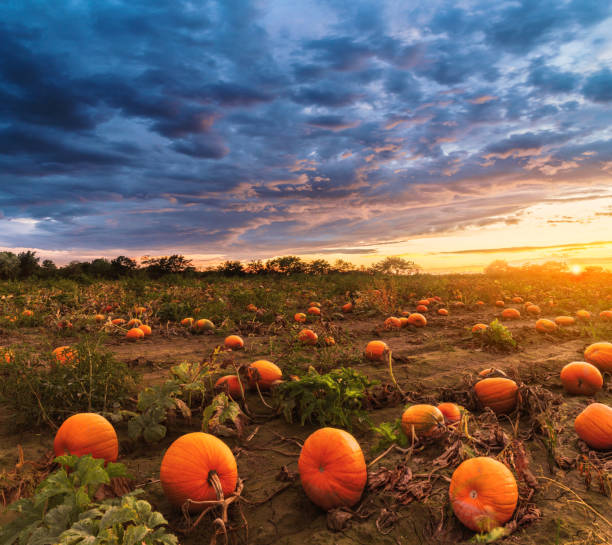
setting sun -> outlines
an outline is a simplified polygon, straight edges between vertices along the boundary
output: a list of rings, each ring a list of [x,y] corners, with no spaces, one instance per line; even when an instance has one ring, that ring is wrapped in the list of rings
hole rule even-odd
[[[579,275],[582,271],[582,267],[579,265],[572,265],[570,269],[571,273],[575,275]]]

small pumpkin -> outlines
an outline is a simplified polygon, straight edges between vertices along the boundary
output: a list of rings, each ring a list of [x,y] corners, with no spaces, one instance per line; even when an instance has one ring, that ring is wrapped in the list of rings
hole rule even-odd
[[[226,392],[233,398],[238,398],[242,397],[243,392],[243,388],[241,388],[241,383],[237,375],[226,375],[219,378],[216,382],[214,387],[216,391]]]
[[[478,398],[484,407],[489,407],[497,414],[505,414],[511,412],[516,406],[518,398],[518,386],[513,380],[501,377],[496,377],[492,378],[486,378],[476,383],[474,387],[475,392]]]
[[[315,345],[318,340],[318,336],[315,332],[310,329],[302,329],[298,334],[298,340],[304,344]]]
[[[94,320],[99,323],[104,322],[106,318],[104,315],[100,314],[96,314],[94,317]]]
[[[215,329],[214,323],[211,321],[207,319],[200,319],[196,321],[194,326],[196,330],[201,331],[210,331]]]
[[[520,311],[514,308],[506,308],[502,311],[501,316],[502,318],[510,320],[514,319],[518,319],[521,317],[520,312]]]
[[[192,327],[194,323],[194,318],[190,317],[185,317],[187,318],[182,319],[180,323],[184,326],[187,327]]]
[[[324,338],[324,344],[327,346],[334,346],[336,343],[334,338],[330,336]]]
[[[504,524],[512,517],[518,501],[518,489],[516,481],[512,473],[504,464],[490,457],[474,457],[466,460],[459,465],[452,475],[449,491],[450,500],[454,512],[458,519],[467,527],[476,532],[489,532],[493,529]]]
[[[422,306],[427,306],[430,304],[430,300],[428,299],[422,299],[417,302],[417,306],[421,305]]]
[[[251,386],[255,386],[256,382],[261,389],[269,389],[274,383],[282,378],[282,371],[277,365],[267,360],[257,360],[249,365],[247,369],[247,373]]]
[[[305,323],[307,319],[307,318],[306,314],[302,313],[296,313],[294,316],[294,320],[297,322],[301,323]]]
[[[319,307],[314,306],[309,308],[308,307],[307,314],[315,316],[319,316],[321,315],[321,311]]]
[[[607,450],[612,449],[612,407],[599,403],[592,403],[583,410],[575,419],[574,426],[576,432],[582,440],[586,442],[591,447],[596,449]]]
[[[542,312],[539,306],[534,304],[530,304],[525,309],[528,314],[534,315],[538,315]]]
[[[416,311],[419,313],[426,312],[428,311],[428,306],[424,305],[417,305],[416,307]]]
[[[101,458],[108,462],[116,462],[118,455],[118,440],[115,430],[110,422],[101,415],[94,413],[79,413],[70,417],[62,423],[55,436],[53,447],[55,456],[59,456],[68,453],[78,456],[90,455],[95,458]]]
[[[591,318],[591,314],[589,311],[582,309],[583,310],[579,310],[576,312],[576,316],[581,320],[583,320],[585,321],[590,319]]]
[[[126,338],[130,340],[138,340],[144,338],[145,334],[143,330],[137,327],[136,327],[129,329],[126,334]]]
[[[247,305],[246,310],[250,312],[255,312],[258,310],[257,306],[252,303],[251,303]]]
[[[594,365],[602,372],[612,372],[612,343],[608,342],[598,342],[590,345],[585,349],[584,354],[585,361]]]
[[[143,324],[138,327],[143,331],[143,332],[145,336],[148,336],[152,334],[152,330],[150,326],[145,324]]]
[[[375,340],[368,343],[365,350],[365,354],[366,358],[372,361],[382,361],[389,352],[389,348],[385,342],[381,341]]]
[[[354,303],[348,302],[341,307],[341,311],[344,313],[349,313],[353,311],[353,304]]]
[[[444,308],[441,308],[437,310],[437,314],[443,316],[447,316],[449,315],[449,311],[448,310]]]
[[[557,329],[557,324],[550,320],[542,318],[537,320],[535,325],[535,329],[539,332],[543,333],[552,332]]]
[[[573,317],[569,316],[557,316],[554,321],[557,325],[562,326],[568,326],[573,325],[575,324],[575,320]]]
[[[70,364],[75,362],[77,354],[75,349],[74,349],[69,346],[61,346],[54,349],[52,353],[56,362],[60,364]]]
[[[472,327],[471,332],[474,334],[480,334],[484,332],[488,327],[486,324],[481,323],[477,323]]]
[[[132,318],[127,322],[126,327],[131,328],[135,328],[140,326],[141,324],[142,326],[142,322],[141,320],[136,318]]]
[[[523,298],[519,296],[516,296],[512,298],[512,302],[516,304],[520,304],[524,302]]]
[[[361,497],[367,480],[367,470],[365,460],[360,446],[352,435],[341,429],[326,427],[316,431],[307,438],[302,448],[298,462],[298,468],[303,489],[310,500],[321,508],[328,510],[341,506],[350,507],[357,503]]]
[[[409,315],[408,320],[411,325],[413,325],[417,327],[425,327],[427,324],[427,319],[422,314],[418,313],[413,313]]]
[[[112,324],[117,326],[122,325],[125,323],[125,320],[121,318],[116,318],[111,321]]]
[[[502,308],[505,307],[505,302],[502,300],[498,300],[495,302],[495,306]]]
[[[438,410],[443,414],[445,423],[450,424],[457,422],[461,419],[461,413],[460,408],[457,404],[450,402],[444,402],[437,405]]]
[[[436,406],[425,404],[416,404],[407,408],[402,415],[401,424],[403,431],[408,437],[412,436],[413,430],[417,437],[425,437],[430,436],[437,432],[443,426],[445,421],[443,413]]]
[[[172,443],[166,452],[162,460],[160,472],[160,479],[165,495],[171,503],[177,506],[181,506],[189,499],[196,501],[209,501],[217,499],[217,494],[212,483],[213,474],[218,477],[224,496],[229,496],[236,488],[238,476],[236,461],[230,449],[223,441],[212,435],[200,432],[194,432],[181,436]],[[192,506],[192,511],[200,511],[206,506]]]
[[[560,376],[564,388],[568,393],[578,395],[593,395],[602,388],[603,382],[603,378],[599,370],[593,365],[589,363],[576,361],[565,365],[561,371]]]
[[[402,324],[400,319],[396,317],[393,316],[388,318],[384,321],[384,325],[385,329],[397,329],[401,328]]]
[[[236,350],[244,348],[244,341],[240,336],[236,335],[231,335],[226,337],[224,341],[224,346],[229,349]]]

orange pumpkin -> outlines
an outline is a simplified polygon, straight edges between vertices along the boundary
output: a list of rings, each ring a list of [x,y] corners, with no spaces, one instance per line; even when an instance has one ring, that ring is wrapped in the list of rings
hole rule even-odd
[[[541,314],[541,310],[539,306],[534,304],[531,304],[525,308],[528,314],[537,315]]]
[[[475,305],[479,307],[482,307],[486,304],[482,301],[480,300],[476,302]]]
[[[29,317],[33,316],[33,311],[27,309],[23,311],[22,314],[25,317]]]
[[[576,432],[582,440],[586,442],[591,448],[606,450],[612,449],[612,408],[601,403],[592,403],[583,410],[575,419],[574,426]]]
[[[430,300],[428,299],[422,299],[417,302],[417,306],[422,305],[422,306],[426,306],[430,304]]]
[[[384,325],[385,329],[397,329],[401,328],[401,320],[398,318],[393,316],[388,318],[384,321]]]
[[[444,424],[444,415],[438,408],[432,405],[424,404],[417,404],[407,408],[402,415],[401,425],[404,433],[411,438],[413,430],[417,437],[421,436],[425,437],[433,434],[441,428]]]
[[[143,324],[142,323],[141,320],[140,320],[136,318],[132,318],[127,322],[126,327],[130,328],[134,328],[138,327]]]
[[[224,346],[229,349],[236,350],[240,349],[244,347],[244,343],[243,339],[239,336],[235,335],[231,335],[226,337],[224,341]]]
[[[309,309],[308,307],[307,313],[310,315],[316,316],[320,316],[321,315],[321,311],[320,308],[316,307],[310,307]]]
[[[507,308],[502,311],[501,316],[504,319],[519,319],[521,315],[520,316],[520,311],[514,308]]]
[[[593,395],[602,388],[603,382],[603,378],[599,370],[593,365],[589,363],[576,361],[565,365],[561,371],[560,376],[562,382],[565,390],[570,394],[583,395]]]
[[[297,322],[302,323],[306,322],[307,319],[306,314],[302,313],[296,313],[294,316],[294,320]]]
[[[195,322],[195,329],[199,331],[208,331],[216,329],[213,323],[213,322],[207,319],[200,319]]]
[[[130,340],[138,340],[144,338],[145,334],[143,330],[139,328],[136,327],[131,329],[126,333],[126,338]]]
[[[353,304],[350,302],[348,302],[341,307],[342,312],[345,313],[349,313],[353,311]]]
[[[100,314],[96,314],[94,317],[95,321],[98,322],[102,322],[106,319],[104,315]]]
[[[418,313],[413,313],[409,315],[408,320],[410,324],[415,326],[418,327],[423,327],[427,325],[427,319],[422,314]]]
[[[267,360],[257,360],[249,365],[247,369],[247,373],[251,386],[255,386],[256,382],[261,389],[267,389],[271,387],[275,381],[282,379],[282,371],[277,365]]]
[[[607,321],[612,321],[612,310],[604,310],[599,313],[599,316],[602,320]]]
[[[612,343],[606,342],[599,342],[590,345],[585,350],[584,355],[585,361],[594,365],[602,372],[612,372]]]
[[[471,330],[472,333],[479,334],[485,331],[488,327],[486,324],[480,323],[478,323],[474,325]]]
[[[449,311],[448,310],[444,308],[441,308],[437,310],[438,315],[444,316],[448,316],[449,315]]]
[[[516,406],[518,395],[518,386],[513,380],[501,377],[496,377],[492,378],[486,378],[476,383],[474,387],[475,392],[478,398],[484,407],[488,407],[498,414],[503,414],[511,412]]]
[[[52,353],[56,362],[60,364],[65,364],[74,363],[76,358],[76,351],[69,346],[61,346],[54,349]]]
[[[589,311],[585,310],[579,310],[576,312],[576,316],[580,319],[585,321],[590,319],[591,318],[591,314]]]
[[[237,375],[227,375],[219,378],[216,382],[214,386],[217,391],[222,391],[226,392],[233,398],[238,398],[242,397],[243,388],[241,388],[241,383]]]
[[[298,340],[304,344],[315,345],[318,340],[318,336],[315,332],[310,329],[302,329],[298,334]]]
[[[145,336],[148,336],[152,334],[152,330],[151,327],[145,324],[143,324],[138,327],[143,331],[143,332]]]
[[[310,302],[308,306],[311,307],[316,307],[320,308],[322,303],[314,301],[316,302]]]
[[[188,317],[183,319],[182,319],[180,323],[184,326],[187,327],[192,327],[194,323],[194,318],[190,317]]]
[[[374,361],[382,361],[389,351],[389,347],[383,341],[379,341],[375,340],[368,343],[365,350],[365,355],[367,359]]]
[[[516,296],[512,298],[512,302],[516,304],[520,304],[524,302],[523,298],[518,296]]]
[[[353,436],[344,430],[327,427],[316,431],[307,438],[302,448],[298,462],[298,468],[303,489],[310,500],[320,507],[326,510],[342,506],[350,507],[357,503],[361,497],[367,480],[367,470],[365,460],[361,448]]]
[[[258,310],[256,305],[255,305],[252,303],[251,303],[247,305],[246,310],[251,312],[255,312]]]
[[[328,346],[334,346],[336,343],[334,338],[332,337],[325,337],[324,342],[325,345]]]
[[[13,352],[13,351],[5,349],[4,347],[0,347],[0,355],[4,355],[3,356],[4,361],[8,364],[14,362],[15,356]]]
[[[505,307],[505,302],[502,300],[498,300],[495,302],[495,306],[502,308]]]
[[[235,490],[238,477],[236,461],[230,449],[223,441],[212,435],[200,432],[194,432],[181,436],[172,443],[166,452],[162,460],[160,472],[160,479],[165,495],[171,503],[177,506],[181,506],[189,499],[196,501],[209,501],[217,499],[217,494],[211,483],[211,476],[216,473],[221,484],[221,488],[225,497],[229,496]],[[206,506],[192,506],[193,511],[201,511]]]
[[[116,318],[111,321],[112,324],[117,326],[125,323],[125,320],[120,318]]]
[[[551,332],[555,331],[557,328],[557,324],[550,320],[542,318],[536,321],[535,328],[537,331],[542,333]]]
[[[425,305],[417,305],[416,307],[416,311],[420,313],[429,311],[428,310],[428,307]]]
[[[438,410],[443,414],[445,423],[448,424],[454,423],[459,421],[461,417],[460,407],[454,403],[450,402],[444,402],[437,406]]]
[[[554,321],[557,325],[562,326],[569,326],[575,324],[575,320],[573,317],[569,316],[557,316]]]
[[[467,459],[459,465],[452,475],[449,491],[452,508],[458,519],[468,528],[477,532],[488,532],[495,528],[504,524],[512,517],[518,501],[518,489],[515,478],[511,472],[504,464],[490,457],[477,457]]]
[[[101,415],[94,413],[78,413],[65,420],[56,433],[53,446],[55,456],[59,456],[67,453],[78,456],[91,455],[95,458],[101,458],[109,462],[117,461],[118,454],[118,441],[116,433],[111,423]]]
[[[399,318],[399,320],[402,328],[403,327],[404,327],[410,323],[407,316],[403,316]]]

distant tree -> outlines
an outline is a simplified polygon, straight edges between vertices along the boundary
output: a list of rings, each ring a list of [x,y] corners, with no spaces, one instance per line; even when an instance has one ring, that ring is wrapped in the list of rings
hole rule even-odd
[[[36,252],[28,250],[29,251],[22,252],[18,254],[19,264],[19,276],[22,278],[27,278],[32,276],[36,274],[40,269],[39,262],[40,258],[36,257]]]
[[[307,264],[306,271],[310,274],[328,274],[331,269],[331,265],[327,260],[323,259],[317,259]]]
[[[240,276],[245,274],[244,267],[240,261],[230,261],[228,260],[218,266],[216,270],[220,273],[226,276]]]
[[[88,270],[88,274],[99,277],[107,277],[111,276],[112,268],[111,262],[107,259],[103,258],[99,258],[92,261],[87,268]]]
[[[355,266],[351,263],[342,259],[337,259],[334,263],[332,270],[336,272],[348,272],[354,270],[355,270]]]
[[[5,279],[12,279],[16,278],[19,274],[20,270],[20,261],[17,255],[11,252],[3,251],[5,252],[0,252],[0,278]]]
[[[137,262],[130,258],[122,255],[117,257],[110,262],[112,274],[117,277],[121,276],[125,276],[130,274],[138,268]]]
[[[402,275],[415,274],[419,272],[419,267],[412,261],[406,260],[400,257],[388,257],[383,260],[374,264],[371,268],[375,272],[379,272],[385,274],[391,274]]]
[[[49,259],[45,259],[42,263],[40,271],[42,275],[47,278],[52,277],[56,275],[58,271],[58,269],[56,265],[53,261]]]
[[[247,265],[244,271],[248,274],[263,274],[265,271],[265,267],[262,261],[260,260],[251,260]]]
[[[298,256],[283,256],[267,261],[266,264],[266,272],[275,272],[285,274],[303,273],[306,269],[306,265]]]
[[[566,263],[554,261],[549,261],[542,264],[535,264],[529,263],[525,264],[521,267],[521,271],[525,272],[536,273],[541,273],[552,274],[566,272],[568,271],[568,267]]]
[[[484,270],[484,273],[488,275],[494,275],[505,274],[510,272],[515,269],[509,266],[507,261],[503,260],[495,260],[488,265]]]
[[[167,274],[176,274],[195,271],[195,268],[191,266],[192,261],[181,255],[175,254],[170,256],[154,257],[145,256],[140,260],[146,266],[146,270],[151,276],[158,277]]]

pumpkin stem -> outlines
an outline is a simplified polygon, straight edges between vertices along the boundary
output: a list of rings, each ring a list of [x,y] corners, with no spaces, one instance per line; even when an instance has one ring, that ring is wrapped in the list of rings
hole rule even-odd
[[[216,493],[218,501],[224,501],[224,496],[221,483],[218,474],[215,470],[210,470],[208,476],[207,481],[214,489]]]
[[[406,396],[405,395],[396,380],[393,373],[392,360],[392,351],[388,349],[388,361],[389,373],[392,381],[394,385],[402,397]]]

